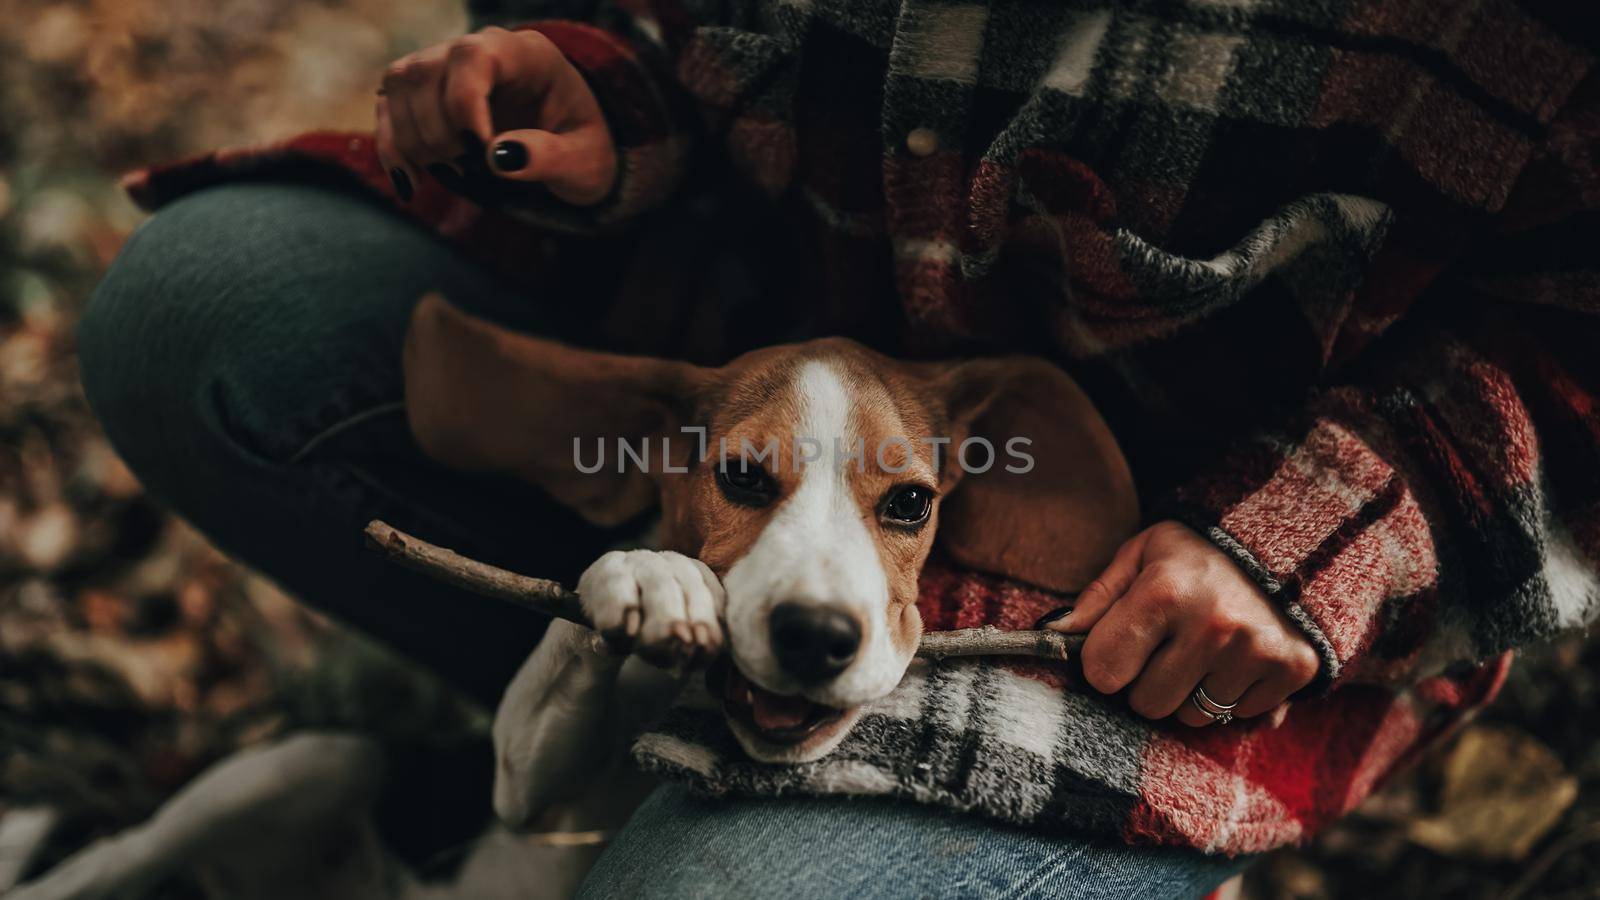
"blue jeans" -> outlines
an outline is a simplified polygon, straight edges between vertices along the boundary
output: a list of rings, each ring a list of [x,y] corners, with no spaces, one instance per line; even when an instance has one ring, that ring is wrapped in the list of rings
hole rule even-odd
[[[1245,866],[1245,861],[1211,858],[1184,850],[1140,848],[1070,837],[1048,837],[944,810],[873,798],[791,798],[731,801],[699,797],[680,785],[657,788],[598,862],[578,895],[583,898],[650,897],[664,900],[784,896],[844,898],[1066,898],[1119,900],[1198,899]]]
[[[601,306],[572,295],[597,289],[582,259],[571,279],[554,272],[545,297],[530,299],[427,234],[360,198],[317,187],[245,184],[207,189],[169,205],[135,233],[90,301],[79,337],[82,374],[87,396],[115,446],[149,489],[230,553],[274,578],[305,601],[391,645],[491,705],[542,631],[544,622],[528,613],[412,575],[364,551],[360,528],[377,516],[441,543],[523,571],[570,578],[616,538],[509,479],[446,471],[423,457],[409,437],[403,416],[399,353],[410,309],[430,289],[502,324],[581,341]],[[707,800],[667,786],[654,794],[601,859],[584,890],[588,896],[712,897],[760,895],[1198,897],[1230,875],[1240,864],[1181,851],[1157,851],[1032,834],[924,807],[876,800]]]

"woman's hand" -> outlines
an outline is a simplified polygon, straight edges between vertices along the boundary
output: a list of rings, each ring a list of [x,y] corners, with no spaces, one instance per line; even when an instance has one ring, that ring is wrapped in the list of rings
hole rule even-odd
[[[1074,610],[1042,626],[1067,633],[1089,633],[1080,655],[1086,681],[1107,695],[1129,687],[1128,700],[1134,711],[1152,720],[1172,716],[1193,727],[1213,722],[1190,699],[1198,685],[1218,704],[1238,704],[1232,715],[1247,718],[1273,710],[1318,674],[1319,656],[1298,629],[1223,552],[1184,525],[1169,521],[1154,525],[1123,544],[1104,573],[1082,593]]]
[[[402,200],[408,200],[422,171],[443,172],[453,166],[480,169],[475,160],[480,154],[491,173],[510,180],[543,183],[556,197],[579,206],[597,203],[609,193],[616,178],[617,152],[599,103],[583,77],[549,39],[537,32],[488,29],[436,45],[397,60],[386,70],[376,106],[376,141],[378,153]]]

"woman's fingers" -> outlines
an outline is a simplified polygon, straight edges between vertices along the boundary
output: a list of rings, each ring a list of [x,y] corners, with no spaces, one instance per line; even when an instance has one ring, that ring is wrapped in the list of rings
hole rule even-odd
[[[446,118],[456,131],[471,134],[477,141],[477,146],[487,146],[494,131],[489,99],[494,87],[495,63],[489,46],[483,35],[468,35],[452,44],[446,58],[446,69],[442,92],[442,102]]]
[[[382,93],[387,100],[394,150],[404,161],[405,167],[413,177],[430,166],[451,161],[460,155],[463,149],[458,128],[451,124],[443,102],[448,45],[440,45],[403,58],[391,65],[385,74]]]
[[[1205,677],[1196,683],[1204,686],[1207,696],[1217,703],[1225,705],[1234,704],[1233,718],[1247,719],[1277,710],[1293,694],[1311,682],[1319,667],[1314,651],[1296,644],[1280,647],[1256,645],[1233,649],[1214,658]],[[1178,709],[1179,720],[1196,727],[1212,724],[1213,720],[1189,702]]]
[[[491,28],[480,33],[485,47],[497,61],[494,80],[495,85],[514,86],[524,98],[538,101],[555,89],[564,77],[576,78],[576,83],[582,83],[582,76],[578,75],[560,49],[544,35],[536,31],[526,30],[515,32]]]
[[[1146,570],[1123,595],[1116,600],[1089,632],[1080,655],[1085,680],[1098,691],[1108,694],[1115,693],[1133,682],[1145,667],[1147,661],[1168,636],[1173,623],[1169,620],[1165,588],[1150,577],[1151,570]]]
[[[1129,687],[1127,699],[1133,711],[1153,719],[1173,717],[1192,726],[1211,725],[1217,720],[1189,700],[1200,684],[1213,703],[1230,707],[1234,718],[1246,718],[1271,712],[1315,678],[1321,664],[1316,650],[1271,600],[1211,543],[1178,522],[1164,522],[1150,527],[1122,546],[1101,576],[1080,595],[1076,611],[1066,618],[1045,617],[1038,626],[1066,632],[1088,631],[1080,656],[1085,680],[1094,688],[1109,695]]]
[[[1271,673],[1255,685],[1241,697],[1235,715],[1241,718],[1250,718],[1276,709],[1313,680],[1319,668],[1319,662],[1314,651],[1302,652],[1296,646],[1287,660],[1274,667]]]
[[[597,133],[593,126],[558,134],[538,129],[520,129],[495,135],[492,144],[486,151],[488,164],[497,176],[511,180],[544,183],[554,195],[564,201],[579,205],[593,204],[605,198],[615,180],[616,158],[604,125],[600,122]]]
[[[605,199],[617,179],[617,154],[609,127],[586,80],[549,39],[535,31],[489,33],[486,38],[501,63],[494,83],[508,86],[507,100],[537,111],[531,119],[524,118],[489,138],[485,160],[495,175],[510,180],[542,183],[560,200],[579,205],[590,205]]]
[[[1183,701],[1176,711],[1176,719],[1192,727],[1204,727],[1215,724],[1215,720],[1201,711],[1191,699],[1197,687],[1203,686],[1207,696],[1216,703],[1224,706],[1239,703],[1243,696],[1259,683],[1259,672],[1253,667],[1226,666],[1207,673],[1204,677],[1193,682],[1185,693]],[[1233,712],[1235,718],[1242,718],[1237,707]]]
[[[411,96],[425,77],[422,62],[413,55],[398,60],[386,71],[383,84],[383,98],[386,102],[391,144],[396,158],[390,165],[390,176],[403,200],[408,200],[422,173],[433,160],[418,130],[412,109]]]
[[[558,48],[543,35],[534,31],[512,32],[494,27],[458,38],[443,47],[442,54],[443,79],[439,96],[443,118],[454,139],[464,132],[472,135],[487,148],[496,130],[491,98],[504,89],[503,105],[511,108],[520,120],[511,124],[558,127],[549,120],[561,118],[567,104],[552,101],[566,76],[587,95],[588,88]]]
[[[1142,554],[1149,535],[1148,529],[1123,543],[1103,573],[1080,593],[1070,613],[1045,623],[1042,627],[1066,633],[1085,633],[1096,624],[1117,599],[1125,593],[1139,574]]]
[[[1205,676],[1212,661],[1212,654],[1192,641],[1169,640],[1156,651],[1130,688],[1128,698],[1129,707],[1141,716],[1151,719],[1162,719],[1179,712],[1197,683]]]
[[[443,97],[445,71],[443,65],[429,65],[412,89],[404,94],[416,137],[420,144],[414,161],[426,165],[452,161],[462,153],[462,146],[459,135],[460,129],[450,123],[444,108]]]
[[[482,152],[490,173],[508,180],[543,183],[558,199],[584,206],[604,200],[616,181],[618,162],[609,127],[587,82],[552,42],[539,32],[489,28],[408,56],[396,62],[385,72],[382,104],[383,158],[400,195],[407,195],[421,172],[432,172],[448,186],[462,174],[463,154]]]
[[[375,148],[380,162],[388,174],[397,197],[403,202],[408,202],[412,197],[414,190],[413,176],[406,171],[404,160],[395,146],[391,116],[389,112],[389,102],[386,95],[380,95],[375,104]]]
[[[1233,711],[1236,718],[1253,718],[1272,711],[1285,704],[1294,691],[1270,680],[1263,680],[1257,682],[1237,700],[1239,706]]]

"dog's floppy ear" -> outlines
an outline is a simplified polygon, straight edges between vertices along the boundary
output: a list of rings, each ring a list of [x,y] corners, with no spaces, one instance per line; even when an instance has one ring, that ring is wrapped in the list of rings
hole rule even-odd
[[[979,360],[947,366],[935,376],[936,391],[942,394],[952,440],[944,466],[938,539],[952,558],[963,564],[1061,592],[1084,588],[1108,564],[1117,547],[1136,530],[1138,503],[1129,469],[1115,438],[1087,396],[1065,372],[1041,359],[1017,357]],[[981,443],[973,442],[961,462],[959,447],[968,438],[982,438],[993,447],[993,466],[978,472],[990,458]]]
[[[664,471],[664,437],[671,437],[674,450],[694,443],[677,431],[692,416],[694,401],[708,371],[686,363],[582,350],[515,332],[463,312],[436,295],[427,295],[413,312],[403,354],[406,411],[412,433],[427,456],[457,469],[506,472],[531,482],[598,525],[620,524],[657,504],[657,489],[651,477],[630,459],[620,465],[619,438],[647,455],[650,474]],[[593,467],[602,444],[605,464],[589,474],[579,469]]]

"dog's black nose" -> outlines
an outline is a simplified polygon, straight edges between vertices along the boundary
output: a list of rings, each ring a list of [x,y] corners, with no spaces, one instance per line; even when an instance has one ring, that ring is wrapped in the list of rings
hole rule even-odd
[[[775,656],[785,672],[805,684],[818,684],[839,674],[853,662],[861,640],[861,628],[856,618],[840,610],[794,602],[785,602],[774,608],[769,619],[770,636]]]

